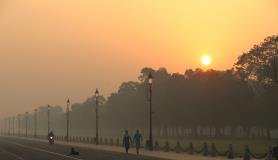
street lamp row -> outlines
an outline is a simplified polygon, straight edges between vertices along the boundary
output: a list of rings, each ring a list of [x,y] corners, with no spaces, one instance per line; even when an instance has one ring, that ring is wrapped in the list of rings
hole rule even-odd
[[[153,113],[152,106],[152,89],[153,77],[151,73],[150,72],[147,78],[147,79],[149,87],[149,114],[150,118],[149,125],[149,141],[148,139],[149,149],[152,150],[153,150],[153,144],[152,125],[152,117]],[[99,91],[97,88],[95,91],[95,103],[96,109],[95,107],[96,117],[96,125],[95,132],[96,130],[95,137],[95,141],[98,146],[99,142],[99,115],[98,111],[99,103]],[[69,116],[70,101],[71,100],[67,99],[66,104],[67,104],[66,111],[66,137],[67,143],[69,140],[69,126],[70,114]],[[47,132],[49,135],[50,129],[50,105],[48,105],[47,108]],[[34,112],[34,137],[38,136],[37,135],[37,109],[35,109]],[[26,138],[28,134],[28,119],[29,114],[27,111],[25,114],[25,134]],[[21,115],[19,114],[17,115],[18,127],[18,135],[20,135],[21,126],[21,122],[20,121]],[[13,126],[12,129],[14,135],[14,117],[12,122]],[[9,125],[8,134],[10,134],[10,119],[9,121]]]

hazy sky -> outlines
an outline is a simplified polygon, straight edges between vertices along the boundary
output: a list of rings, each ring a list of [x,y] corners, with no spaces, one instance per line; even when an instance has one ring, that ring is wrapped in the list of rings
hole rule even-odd
[[[222,70],[232,67],[238,56],[269,35],[278,34],[278,0],[272,0],[97,0],[0,0],[0,99],[1,115],[9,115],[32,110],[39,105],[50,104],[64,105],[68,96],[74,102],[81,102],[93,94],[96,87],[105,95],[117,90],[121,82],[129,80],[136,80],[141,68],[145,66],[156,68],[164,66],[171,72],[184,72],[186,68],[204,67],[200,64],[200,56],[206,53],[211,54],[213,61],[212,68]]]

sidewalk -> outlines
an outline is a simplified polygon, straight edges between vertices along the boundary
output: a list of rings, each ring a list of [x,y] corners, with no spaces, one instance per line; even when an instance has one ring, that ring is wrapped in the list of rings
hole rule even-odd
[[[184,153],[167,152],[159,151],[150,151],[143,149],[140,150],[140,155],[153,157],[160,158],[175,160],[228,160],[227,158],[223,157],[213,157],[207,156],[207,157],[200,155],[191,155]],[[123,147],[116,146],[100,145],[88,144],[72,142],[56,141],[55,140],[55,144],[60,144],[64,145],[73,146],[92,149],[109,151],[116,152],[124,153],[125,151]],[[21,137],[12,137],[15,138],[30,140],[35,141],[47,142],[47,140],[31,138]],[[134,148],[131,148],[130,150],[130,154],[136,154],[136,152]],[[243,158],[236,158],[233,160],[240,160]]]

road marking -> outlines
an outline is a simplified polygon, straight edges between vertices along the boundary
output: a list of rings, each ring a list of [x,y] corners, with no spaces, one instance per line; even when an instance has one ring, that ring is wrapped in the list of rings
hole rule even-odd
[[[15,158],[19,160],[25,160],[23,158],[13,153],[8,151],[5,149],[1,147],[0,146],[0,151],[1,151],[8,154],[9,155],[10,155]]]
[[[54,152],[48,151],[43,149],[35,148],[28,146],[23,145],[18,143],[12,142],[8,142],[19,146],[26,148],[39,151],[43,152],[48,153],[59,156],[66,158],[68,158],[76,160],[84,160],[82,159],[73,157],[66,155],[61,154]],[[22,160],[24,160],[23,158]]]

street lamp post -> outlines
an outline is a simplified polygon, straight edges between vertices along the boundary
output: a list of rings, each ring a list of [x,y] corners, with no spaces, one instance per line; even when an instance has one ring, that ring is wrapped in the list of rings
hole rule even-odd
[[[28,114],[30,113],[26,112],[26,113],[25,117],[26,115],[25,120],[25,135],[27,138],[28,134]]]
[[[10,131],[9,124],[10,126],[9,122],[9,118],[6,118],[6,134],[9,135],[10,133]]]
[[[8,135],[10,135],[10,130],[11,126],[10,122],[11,124],[11,118],[9,116],[8,121]]]
[[[35,109],[34,112],[34,137],[37,137],[37,109]]]
[[[47,108],[47,128],[48,126],[47,131],[47,136],[49,134],[50,128],[50,105],[48,105]]]
[[[276,65],[277,65],[276,62],[277,64],[276,60],[277,56],[274,56],[273,64],[274,70],[274,80],[277,84],[278,82],[277,74],[277,70]],[[276,50],[277,55],[278,53],[278,36],[275,40],[275,44],[276,48],[275,47]]]
[[[150,72],[148,76],[149,92],[149,108],[150,106],[149,110],[150,109],[149,113],[150,111],[149,115],[150,113],[149,117],[150,115],[149,134],[149,148],[151,152],[153,149],[153,142],[152,127],[152,117],[153,113],[152,108],[152,89],[153,77],[151,73]]]
[[[5,120],[1,119],[1,135],[4,135],[4,121]]]
[[[96,145],[98,145],[98,138],[99,140],[98,131],[98,119],[99,121],[98,113],[98,109],[99,101],[98,103],[99,99],[98,100],[99,96],[99,92],[97,88],[95,92],[96,104],[96,110],[95,108],[96,116],[96,137],[95,142],[96,140]]]
[[[20,118],[20,114],[17,115],[18,127],[18,136],[20,136],[20,131],[21,127],[20,123],[21,125]]]
[[[69,142],[69,109],[70,105],[70,101],[68,98],[67,102],[67,106],[66,111],[67,109],[66,117],[67,125],[66,138],[67,142]]]
[[[8,132],[6,131],[8,131],[7,128],[7,118],[5,118],[4,121],[4,133],[6,136]]]
[[[12,117],[12,134],[14,137],[14,125],[15,117]]]

